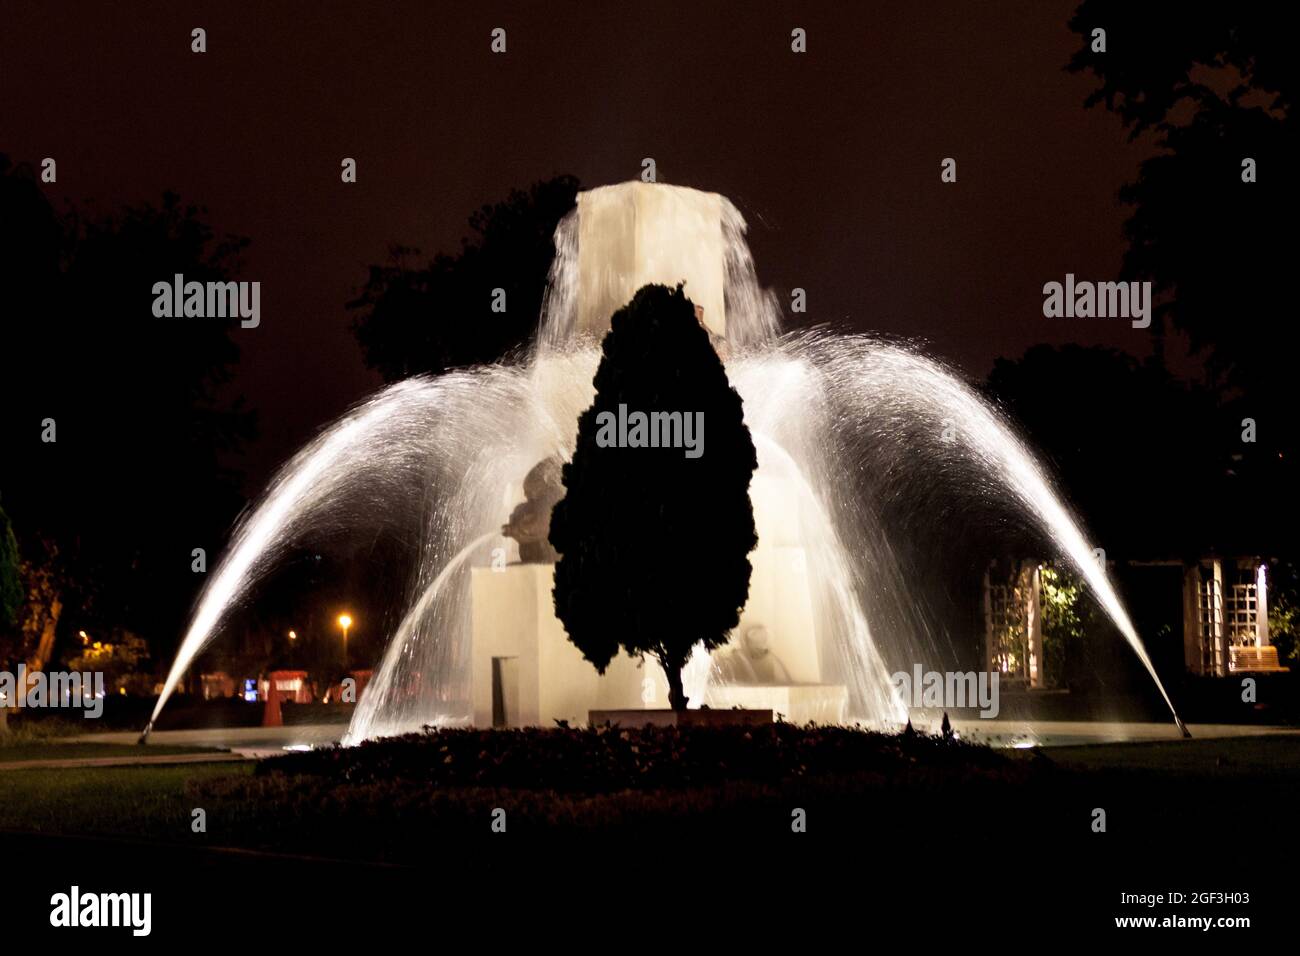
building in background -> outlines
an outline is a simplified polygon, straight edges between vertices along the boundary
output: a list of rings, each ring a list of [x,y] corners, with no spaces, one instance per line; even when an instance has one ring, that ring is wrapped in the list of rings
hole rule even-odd
[[[1133,578],[1135,570],[1143,572],[1137,587],[1173,589],[1170,573],[1182,569],[1182,661],[1189,675],[1223,677],[1236,673],[1285,672],[1270,641],[1268,619],[1268,564],[1259,555],[1231,556],[1207,556],[1191,562],[1179,560],[1131,561],[1110,570]],[[999,672],[1003,682],[1031,690],[1053,686],[1049,673],[1060,670],[1047,665],[1044,637],[1044,563],[1031,559],[992,561],[983,576],[984,656],[988,669]],[[1154,596],[1168,607],[1172,593]],[[1142,635],[1150,647],[1155,635]],[[1160,577],[1149,573],[1149,569],[1162,570]]]

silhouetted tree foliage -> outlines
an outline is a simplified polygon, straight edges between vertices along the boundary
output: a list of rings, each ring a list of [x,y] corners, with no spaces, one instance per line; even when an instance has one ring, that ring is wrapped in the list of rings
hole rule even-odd
[[[1297,129],[1293,108],[1297,71],[1291,32],[1279,28],[1277,10],[1267,5],[1225,4],[1126,3],[1121,0],[1084,0],[1070,23],[1084,42],[1069,64],[1072,71],[1092,71],[1100,83],[1086,103],[1114,110],[1134,138],[1151,132],[1160,151],[1142,164],[1138,180],[1122,189],[1121,199],[1134,208],[1125,230],[1130,244],[1123,264],[1126,277],[1152,281],[1160,299],[1155,316],[1187,334],[1193,347],[1205,356],[1210,383],[1221,390],[1223,415],[1206,423],[1200,441],[1220,448],[1234,443],[1230,490],[1238,499],[1275,504],[1273,518],[1287,521],[1277,536],[1293,548],[1296,526],[1289,499],[1297,483],[1295,463],[1300,452],[1300,421],[1294,413],[1293,244],[1285,232],[1296,218]],[[1090,33],[1095,26],[1107,29],[1107,52],[1090,50]],[[1259,434],[1254,445],[1240,442],[1243,418],[1254,418]],[[1257,182],[1243,182],[1243,159],[1255,160]]]
[[[574,206],[579,185],[574,177],[562,176],[534,184],[528,191],[514,190],[504,202],[484,206],[468,220],[472,235],[456,255],[440,254],[422,268],[411,264],[420,250],[401,246],[393,247],[388,265],[373,265],[362,295],[348,306],[361,311],[352,325],[367,364],[391,382],[419,373],[440,373],[454,367],[498,362],[529,341],[536,327],[554,254],[553,235],[559,222]],[[492,311],[494,289],[505,290],[505,312]]]
[[[20,560],[17,542],[11,523],[4,509],[0,506],[0,642],[3,642],[5,633],[16,624],[23,591],[19,572]]]
[[[5,294],[5,347],[0,350],[0,489],[27,561],[49,575],[65,613],[58,632],[125,628],[140,634],[161,654],[175,642],[202,576],[191,571],[191,549],[205,547],[211,563],[242,503],[234,476],[221,465],[221,453],[236,450],[252,431],[251,415],[221,393],[239,353],[230,335],[236,320],[154,318],[152,284],[182,272],[186,280],[230,279],[246,240],[215,238],[202,209],[165,193],[161,205],[137,205],[103,218],[54,211],[30,168],[0,156],[0,284]],[[44,420],[54,420],[56,442],[42,442]]]
[[[673,709],[685,709],[681,671],[696,643],[712,649],[725,644],[747,599],[751,570],[748,555],[758,542],[747,488],[757,464],[740,397],[729,384],[723,365],[683,291],[654,285],[640,289],[629,304],[614,314],[594,381],[596,393],[592,406],[580,415],[575,453],[562,470],[566,495],[553,510],[549,540],[561,556],[555,571],[554,606],[572,641],[602,674],[621,646],[631,655],[650,654],[665,668]],[[620,403],[630,411],[703,412],[706,438],[700,458],[687,459],[682,448],[600,447],[597,442],[599,412],[617,413]]]
[[[1072,505],[1083,515],[1090,531],[1112,557],[1171,558],[1230,543],[1225,538],[1237,529],[1238,514],[1230,509],[1206,507],[1223,491],[1226,441],[1212,444],[1206,440],[1218,427],[1237,437],[1223,421],[1210,393],[1177,380],[1157,361],[1141,362],[1119,351],[1098,347],[1038,345],[1018,360],[997,359],[988,381],[988,390],[1023,427],[1032,447],[1049,461]]]

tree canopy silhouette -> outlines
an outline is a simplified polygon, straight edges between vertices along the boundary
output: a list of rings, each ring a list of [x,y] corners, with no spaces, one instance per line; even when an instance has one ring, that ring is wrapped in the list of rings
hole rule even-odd
[[[743,405],[683,290],[654,285],[639,290],[628,305],[614,314],[594,380],[596,398],[579,419],[576,449],[562,472],[565,495],[552,512],[550,541],[561,556],[555,568],[554,606],[572,641],[602,674],[619,649],[656,658],[668,676],[670,705],[679,710],[687,706],[680,673],[697,643],[710,650],[725,644],[747,599],[751,570],[748,555],[757,542],[748,488],[757,463],[753,442],[743,419]],[[702,413],[707,436],[701,456],[689,459],[682,447],[610,447],[601,433],[602,413],[618,414],[622,405],[630,412]]]
[[[1241,515],[1203,507],[1220,490],[1225,442],[1209,443],[1205,434],[1219,418],[1211,393],[1175,379],[1158,361],[1141,362],[1121,352],[1100,347],[1037,345],[1018,360],[997,359],[986,388],[1024,428],[1032,447],[1053,465],[1071,502],[1085,517],[1089,529],[1114,557],[1153,558],[1195,553],[1209,545],[1230,546],[1224,536],[1240,531]],[[1194,524],[1187,521],[1189,513],[1200,517]]]
[[[20,604],[23,596],[20,575],[20,559],[17,542],[8,516],[0,504],[0,643],[3,643],[5,632],[16,623]]]
[[[553,234],[560,220],[574,207],[579,184],[573,176],[561,176],[534,184],[528,191],[514,190],[505,201],[483,206],[468,219],[473,238],[464,240],[458,255],[438,254],[424,267],[411,264],[420,250],[396,245],[391,251],[389,264],[372,266],[363,293],[348,306],[359,311],[352,328],[368,364],[390,382],[421,373],[440,373],[450,368],[501,361],[531,338],[540,312],[554,255]],[[505,312],[492,311],[494,289],[505,290]]]
[[[6,345],[0,355],[0,490],[33,581],[26,582],[27,603],[46,606],[25,608],[24,657],[32,651],[33,631],[48,635],[82,628],[100,635],[121,627],[139,633],[161,654],[176,640],[202,576],[191,571],[191,550],[202,546],[212,558],[243,503],[235,477],[223,464],[223,454],[237,450],[252,433],[251,415],[223,391],[239,352],[232,337],[233,321],[154,318],[151,286],[178,273],[197,282],[231,278],[246,240],[215,237],[202,209],[165,193],[160,205],[140,204],[109,215],[54,211],[30,167],[0,157],[0,284],[6,298]],[[54,442],[43,441],[46,420],[52,420]]]
[[[1086,105],[1103,104],[1117,114],[1133,138],[1152,133],[1158,152],[1141,164],[1137,181],[1124,187],[1119,197],[1134,209],[1125,227],[1129,244],[1124,261],[1125,278],[1151,281],[1158,297],[1153,332],[1159,335],[1166,320],[1189,337],[1191,346],[1205,359],[1209,383],[1220,391],[1224,414],[1213,423],[1231,431],[1201,436],[1211,444],[1235,440],[1236,448],[1228,465],[1238,498],[1287,502],[1297,478],[1295,463],[1300,454],[1300,420],[1293,414],[1295,345],[1290,287],[1293,253],[1279,226],[1296,217],[1298,143],[1294,105],[1297,71],[1290,34],[1278,28],[1275,12],[1266,6],[1227,4],[1196,6],[1194,14],[1176,4],[1084,0],[1070,23],[1084,42],[1069,64],[1072,71],[1091,71],[1100,82]],[[1257,423],[1257,440],[1246,444],[1239,439],[1246,417]],[[1091,30],[1107,29],[1106,52],[1091,50]],[[1277,508],[1291,529],[1278,537],[1295,539],[1294,508]]]

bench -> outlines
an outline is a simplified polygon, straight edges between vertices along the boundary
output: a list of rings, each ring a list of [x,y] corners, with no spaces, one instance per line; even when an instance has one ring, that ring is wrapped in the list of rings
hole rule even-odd
[[[1248,645],[1244,646],[1230,646],[1229,670],[1233,672],[1288,672],[1289,668],[1280,666],[1276,647]]]

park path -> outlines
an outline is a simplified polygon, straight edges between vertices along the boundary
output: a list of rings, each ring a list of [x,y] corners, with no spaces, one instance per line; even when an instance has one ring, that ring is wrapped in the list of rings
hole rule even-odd
[[[58,769],[148,765],[189,764],[193,763],[238,762],[257,758],[253,754],[215,752],[165,755],[149,754],[100,757],[50,758],[0,762],[0,772],[30,769]]]
[[[130,745],[134,752],[100,756],[58,757],[54,756],[5,761],[0,749],[0,771],[32,769],[52,769],[160,765],[253,760],[280,755],[287,751],[330,746],[342,737],[347,725],[329,724],[280,727],[222,728],[154,731],[149,740],[154,744],[184,747],[208,747],[214,749],[205,753],[160,754],[150,752],[149,746],[136,747],[139,731],[111,731],[60,738],[61,742],[69,743]]]

